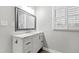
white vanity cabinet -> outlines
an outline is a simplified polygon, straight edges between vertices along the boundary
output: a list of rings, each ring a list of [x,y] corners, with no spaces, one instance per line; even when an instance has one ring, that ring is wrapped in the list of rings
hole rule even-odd
[[[43,41],[42,43],[43,39],[42,37],[41,39],[41,34],[43,33],[40,32],[36,32],[34,33],[22,34],[18,35],[14,35],[13,38],[13,52],[16,53],[35,53],[39,51],[43,46]]]

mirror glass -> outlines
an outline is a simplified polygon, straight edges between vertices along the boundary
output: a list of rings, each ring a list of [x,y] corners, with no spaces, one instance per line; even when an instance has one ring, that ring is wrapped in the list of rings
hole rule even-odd
[[[35,30],[36,28],[36,16],[33,15],[19,8],[16,8],[16,23],[15,21],[16,25],[15,23],[16,29],[17,30]]]

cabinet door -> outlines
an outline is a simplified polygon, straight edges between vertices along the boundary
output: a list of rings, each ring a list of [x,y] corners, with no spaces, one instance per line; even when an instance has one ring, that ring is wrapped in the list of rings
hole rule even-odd
[[[13,40],[13,52],[16,53],[22,53],[23,51],[23,40],[20,38],[14,37]]]
[[[39,35],[34,35],[33,38],[33,52],[35,53],[39,51],[39,48],[40,50],[42,46],[41,41],[39,37]]]

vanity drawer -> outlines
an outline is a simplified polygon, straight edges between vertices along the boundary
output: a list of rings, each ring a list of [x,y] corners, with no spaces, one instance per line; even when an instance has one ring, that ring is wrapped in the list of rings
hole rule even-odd
[[[32,37],[27,37],[27,39],[24,39],[23,44],[24,53],[30,53],[32,50],[32,45],[33,47],[32,39],[33,41]]]
[[[24,46],[24,49],[26,49],[32,46],[32,42],[28,41],[29,42],[25,42],[23,46]]]
[[[32,44],[32,39],[30,38],[26,38],[28,39],[24,39],[23,44],[25,47]]]
[[[33,49],[31,48],[33,48],[32,45],[33,44],[28,44],[30,45],[24,45],[24,53],[31,53]]]

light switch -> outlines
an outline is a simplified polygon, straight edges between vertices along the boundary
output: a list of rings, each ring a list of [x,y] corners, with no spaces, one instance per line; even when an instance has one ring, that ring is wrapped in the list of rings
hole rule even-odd
[[[4,26],[8,25],[8,21],[7,20],[3,20],[3,18],[0,22],[0,25]]]

